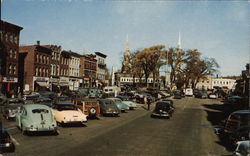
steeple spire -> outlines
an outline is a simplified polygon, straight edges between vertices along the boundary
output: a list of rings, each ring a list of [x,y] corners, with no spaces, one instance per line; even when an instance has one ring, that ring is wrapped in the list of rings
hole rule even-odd
[[[128,33],[126,37],[126,38],[125,51],[129,51],[129,47],[128,38]]]
[[[181,40],[181,33],[179,32],[178,47],[180,49],[182,49]]]

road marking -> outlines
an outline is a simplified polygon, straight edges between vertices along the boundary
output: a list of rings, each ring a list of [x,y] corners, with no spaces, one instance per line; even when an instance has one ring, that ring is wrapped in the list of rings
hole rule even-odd
[[[15,145],[20,145],[16,139],[10,135],[11,140],[13,141]]]

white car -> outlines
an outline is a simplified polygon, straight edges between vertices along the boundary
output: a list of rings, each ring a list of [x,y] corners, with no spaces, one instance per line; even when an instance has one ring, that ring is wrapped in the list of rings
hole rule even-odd
[[[214,94],[212,92],[209,96],[210,99],[216,99],[218,97]]]
[[[83,123],[87,122],[87,115],[86,115],[72,103],[70,102],[57,102],[53,107],[53,114],[55,118],[58,125],[61,125],[73,123],[78,123],[85,124]]]

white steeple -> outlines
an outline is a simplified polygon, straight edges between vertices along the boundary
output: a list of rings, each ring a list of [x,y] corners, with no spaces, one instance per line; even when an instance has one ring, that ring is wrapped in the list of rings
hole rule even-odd
[[[180,49],[182,49],[181,40],[181,33],[179,32],[178,47]]]

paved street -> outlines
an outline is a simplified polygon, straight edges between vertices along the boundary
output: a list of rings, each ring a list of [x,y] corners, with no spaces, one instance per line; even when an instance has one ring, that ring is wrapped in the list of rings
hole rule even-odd
[[[175,104],[176,110],[171,120],[163,119],[150,118],[150,112],[146,110],[140,104],[137,110],[124,113],[119,117],[103,117],[99,120],[89,120],[85,127],[78,126],[74,127],[67,127],[59,128],[60,134],[56,136],[45,134],[41,134],[34,136],[25,136],[16,128],[14,122],[8,122],[4,121],[6,127],[8,127],[11,134],[14,139],[16,145],[16,149],[15,153],[4,153],[4,156],[51,156],[67,156],[72,155],[76,156],[83,155],[167,155],[171,156],[175,155],[179,156],[186,155],[204,156],[205,155],[228,155],[232,152],[227,151],[224,146],[220,145],[218,137],[214,133],[209,120],[209,116],[213,113],[219,112],[218,110],[212,109],[208,106],[221,106],[220,100],[202,99],[187,97],[180,100],[175,100]]]

